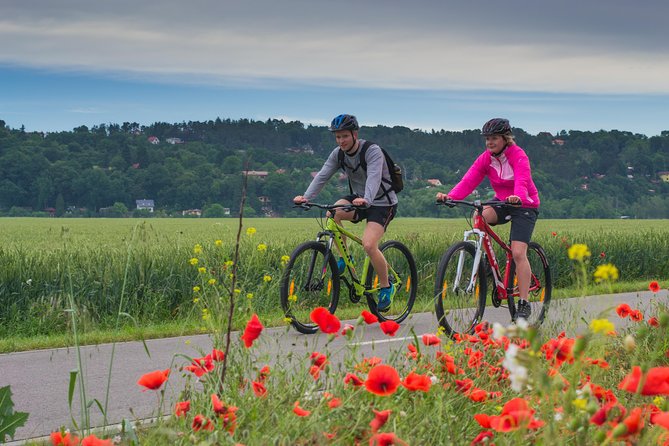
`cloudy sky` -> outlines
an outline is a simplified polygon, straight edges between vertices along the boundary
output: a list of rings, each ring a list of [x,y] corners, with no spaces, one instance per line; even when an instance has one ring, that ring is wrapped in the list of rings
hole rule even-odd
[[[482,0],[340,0],[336,1],[304,0],[160,0],[0,0],[0,117],[9,127],[48,131],[69,130],[80,125],[131,122],[143,124],[224,118],[279,119],[322,125],[339,113],[353,113],[366,125],[400,125],[412,128],[457,130],[477,128],[490,117],[507,116],[514,125],[534,134],[541,131],[618,129],[652,136],[669,129],[669,3],[665,0],[563,0],[556,2],[521,0],[494,1]]]

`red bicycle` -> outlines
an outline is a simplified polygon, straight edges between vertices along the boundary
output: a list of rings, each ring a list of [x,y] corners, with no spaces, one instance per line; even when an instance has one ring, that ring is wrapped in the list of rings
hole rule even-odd
[[[441,327],[451,336],[457,333],[471,333],[477,324],[481,322],[486,307],[488,279],[492,286],[490,301],[494,307],[507,306],[512,320],[515,320],[516,306],[514,299],[519,296],[515,268],[510,246],[502,241],[482,217],[483,206],[515,206],[505,201],[479,201],[449,200],[436,203],[450,207],[461,206],[473,208],[472,215],[469,221],[471,229],[464,232],[464,241],[453,244],[443,255],[437,269],[434,294],[436,316]],[[531,309],[530,325],[539,326],[546,316],[551,298],[552,285],[550,268],[543,248],[535,242],[530,242],[527,254],[532,272],[528,299]],[[506,262],[503,268],[498,262],[493,245],[493,240],[506,255]]]

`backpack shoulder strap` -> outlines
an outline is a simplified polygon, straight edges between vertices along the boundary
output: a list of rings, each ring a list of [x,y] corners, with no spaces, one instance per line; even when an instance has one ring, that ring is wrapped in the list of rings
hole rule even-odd
[[[345,166],[344,161],[345,154],[343,150],[340,147],[338,154],[338,161],[339,167],[343,170],[345,170]]]
[[[374,144],[373,142],[369,141],[365,141],[365,142],[361,148],[359,160],[360,160],[360,164],[361,168],[365,171],[367,170],[367,165],[365,155],[366,157],[366,152],[369,147]]]

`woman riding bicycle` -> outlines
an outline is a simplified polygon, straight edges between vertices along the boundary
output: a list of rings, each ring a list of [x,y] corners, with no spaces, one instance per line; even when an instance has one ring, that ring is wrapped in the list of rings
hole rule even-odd
[[[395,192],[390,187],[390,174],[381,148],[375,144],[370,145],[365,153],[366,169],[361,168],[360,151],[366,140],[358,139],[359,125],[354,115],[343,114],[334,118],[329,128],[334,134],[338,145],[330,154],[328,158],[303,195],[297,196],[292,200],[297,204],[305,203],[315,198],[329,179],[340,169],[339,152],[344,151],[343,167],[348,177],[352,193],[337,201],[336,204],[350,204],[366,208],[349,211],[338,210],[333,218],[339,224],[344,220],[356,223],[367,219],[367,223],[362,238],[363,246],[375,270],[378,274],[381,288],[377,307],[379,311],[388,310],[396,290],[388,279],[388,270],[385,258],[378,245],[388,225],[396,213],[398,200]],[[340,270],[344,270],[344,262],[341,258],[338,263]]]
[[[437,193],[436,200],[441,201],[450,199],[461,200],[471,193],[482,181],[487,176],[495,193],[495,199],[518,205],[520,207],[494,206],[486,206],[483,211],[483,217],[489,225],[503,224],[511,220],[510,240],[512,253],[518,279],[519,297],[517,316],[528,320],[531,314],[531,308],[528,301],[531,274],[531,270],[527,255],[527,249],[538,217],[540,201],[536,187],[532,179],[529,160],[523,149],[516,145],[509,121],[502,118],[494,118],[485,123],[482,129],[482,135],[485,136],[486,149],[475,161],[458,184],[447,194]]]

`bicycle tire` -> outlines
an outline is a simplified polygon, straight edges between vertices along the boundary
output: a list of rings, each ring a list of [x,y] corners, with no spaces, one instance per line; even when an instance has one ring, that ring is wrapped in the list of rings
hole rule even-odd
[[[481,321],[485,309],[487,286],[483,258],[478,266],[477,271],[473,272],[473,266],[476,250],[471,242],[463,241],[452,245],[443,255],[437,268],[434,292],[436,314],[439,325],[452,337],[457,334],[471,334],[477,324]],[[461,271],[458,275],[458,263],[462,255],[463,263]],[[474,274],[472,290],[466,290],[472,280],[472,274]]]
[[[371,312],[377,316],[380,322],[391,320],[400,323],[405,320],[410,313],[415,302],[418,284],[418,275],[415,261],[409,249],[399,241],[391,240],[383,243],[379,248],[389,265],[389,282],[395,284],[396,288],[390,308],[386,311],[378,311],[376,295],[367,295],[368,306]],[[366,287],[371,288],[377,284],[373,283],[379,279],[370,263],[365,281]]]
[[[298,332],[305,334],[312,334],[318,332],[318,325],[310,321],[310,314],[316,307],[324,307],[334,314],[338,303],[340,288],[340,277],[334,256],[330,254],[324,277],[321,281],[321,272],[327,251],[325,244],[315,241],[309,241],[300,245],[292,252],[283,274],[280,289],[281,306],[286,317],[290,318],[291,324]]]
[[[527,255],[530,265],[533,277],[531,286],[537,286],[536,290],[531,289],[528,296],[528,302],[530,303],[531,315],[528,322],[531,326],[538,327],[543,323],[549,308],[552,294],[552,279],[550,267],[544,250],[537,242],[530,242],[528,246]],[[512,319],[515,319],[516,304],[509,305],[509,309]],[[515,264],[512,272],[515,276]]]

